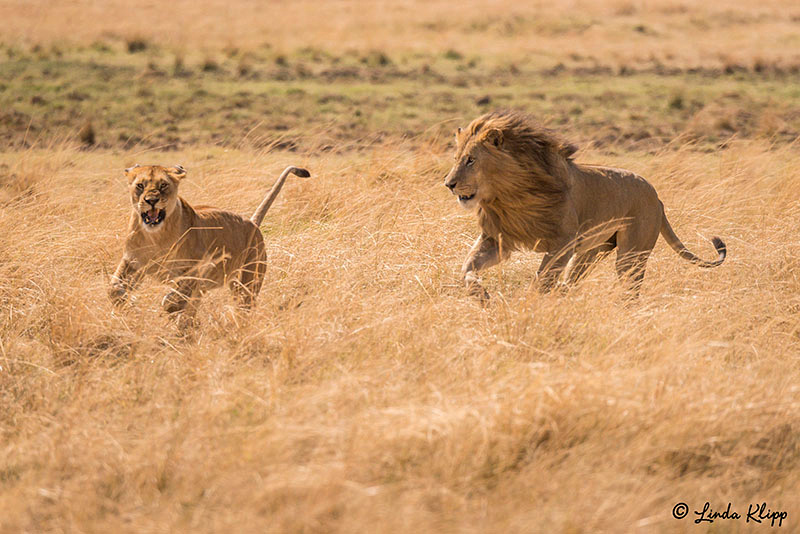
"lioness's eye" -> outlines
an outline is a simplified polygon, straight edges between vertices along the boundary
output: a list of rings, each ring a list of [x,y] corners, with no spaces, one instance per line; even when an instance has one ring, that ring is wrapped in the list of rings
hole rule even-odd
[[[167,189],[168,185],[166,183],[162,183],[159,187],[159,190],[163,192],[164,191]]]
[[[467,157],[466,166],[472,166],[475,162],[475,160],[470,156]]]
[[[142,183],[139,183],[136,185],[137,191],[143,191],[144,187]]]

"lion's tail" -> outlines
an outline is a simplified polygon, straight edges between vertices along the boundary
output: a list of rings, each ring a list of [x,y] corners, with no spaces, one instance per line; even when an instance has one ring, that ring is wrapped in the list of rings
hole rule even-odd
[[[715,248],[718,254],[718,258],[714,261],[707,261],[700,258],[687,249],[677,236],[671,226],[662,207],[662,222],[660,232],[663,237],[672,249],[682,258],[704,268],[711,268],[722,264],[726,257],[727,251],[725,243],[719,237],[713,237],[711,241]]]
[[[250,219],[256,226],[260,226],[268,210],[276,198],[289,174],[293,174],[299,177],[310,177],[309,171],[303,168],[292,166],[288,166],[281,174],[267,195],[258,207]]]

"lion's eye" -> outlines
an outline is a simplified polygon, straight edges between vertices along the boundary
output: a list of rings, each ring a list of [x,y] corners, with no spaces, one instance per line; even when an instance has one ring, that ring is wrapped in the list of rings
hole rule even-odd
[[[466,162],[466,166],[472,166],[475,162],[475,160],[470,156],[468,156]]]
[[[159,186],[159,190],[162,192],[166,191],[168,187],[169,186],[165,183],[163,183]]]
[[[144,188],[144,185],[142,183],[138,183],[136,186],[137,191],[142,192]]]

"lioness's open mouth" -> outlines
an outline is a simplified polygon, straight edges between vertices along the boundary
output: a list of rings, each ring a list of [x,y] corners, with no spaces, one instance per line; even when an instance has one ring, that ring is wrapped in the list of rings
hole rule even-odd
[[[458,200],[461,202],[466,202],[472,200],[475,196],[477,194],[473,193],[472,195],[458,195]]]
[[[164,220],[166,213],[165,209],[153,209],[141,213],[141,217],[144,224],[151,226],[155,226],[159,224]]]

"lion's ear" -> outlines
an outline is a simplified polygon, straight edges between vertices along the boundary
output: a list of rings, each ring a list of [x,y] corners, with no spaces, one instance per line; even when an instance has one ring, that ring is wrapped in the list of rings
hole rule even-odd
[[[492,144],[496,147],[500,147],[503,143],[503,135],[502,131],[496,128],[488,130],[484,137],[485,141]]]
[[[563,143],[559,148],[560,152],[565,158],[570,159],[578,151],[578,147],[571,143]]]
[[[124,169],[124,173],[127,178],[128,178],[129,182],[132,180],[132,171],[137,168],[141,166],[137,162],[134,166]]]
[[[173,167],[166,170],[169,176],[177,181],[179,181],[186,176],[186,172],[185,168],[181,165],[176,165]]]

